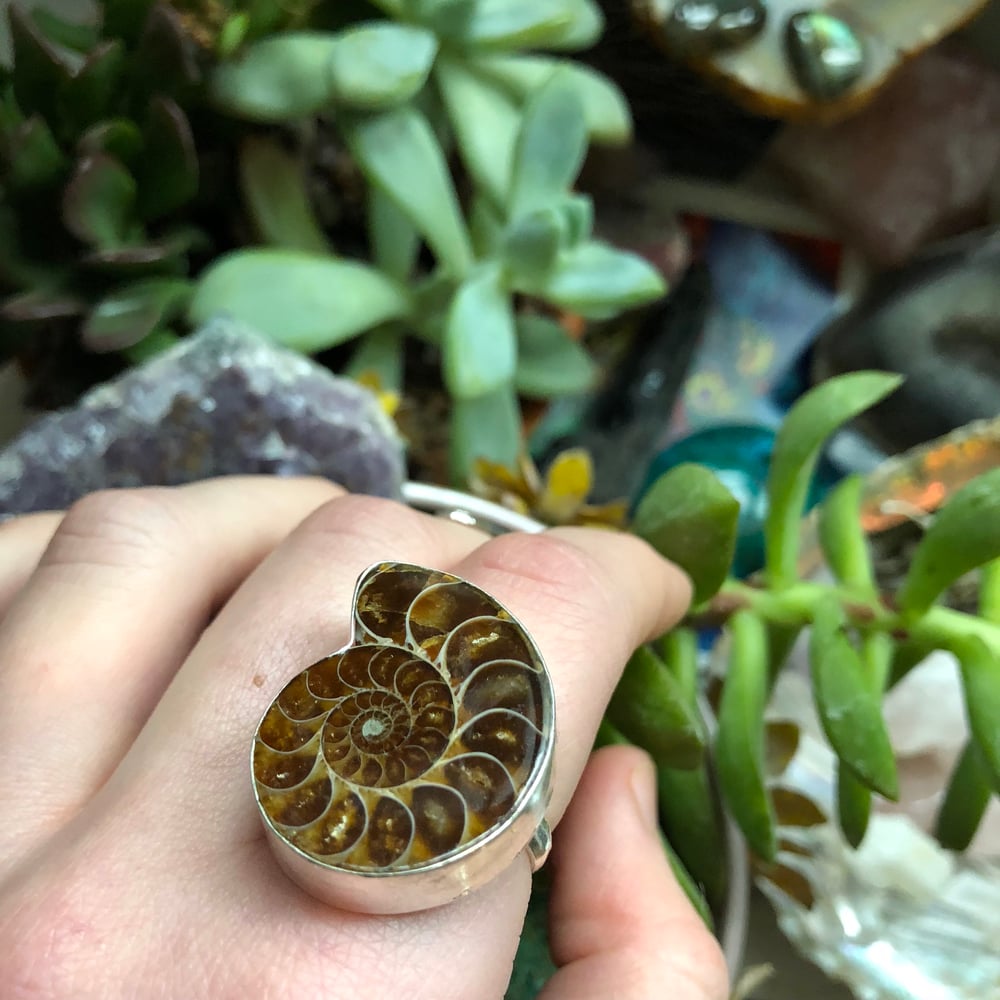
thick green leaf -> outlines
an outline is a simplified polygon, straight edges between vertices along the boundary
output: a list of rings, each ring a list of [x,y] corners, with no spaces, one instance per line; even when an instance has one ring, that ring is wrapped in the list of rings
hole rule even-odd
[[[965,747],[956,764],[950,778],[945,797],[937,817],[935,835],[945,849],[960,852],[965,851],[971,844],[984,816],[993,793],[990,773],[975,742],[970,741]]]
[[[731,650],[719,707],[716,746],[716,762],[719,781],[731,813],[746,837],[751,848],[764,860],[772,861],[777,851],[776,818],[766,782],[764,713],[768,687],[768,655],[765,624],[750,611],[740,610],[730,620]]]
[[[438,43],[434,35],[425,29],[409,25],[373,22],[341,32],[330,56],[328,67],[332,96],[336,101],[367,110],[382,109],[409,100],[425,83],[437,53]]]
[[[873,692],[866,678],[860,656],[849,638],[846,617],[835,597],[817,605],[810,637],[809,652],[815,700],[818,714],[827,738],[838,757],[864,784],[885,797],[895,799],[898,795],[898,780],[895,760],[887,729],[882,715],[880,695]]]
[[[220,314],[229,314],[284,345],[306,352],[316,352],[347,340],[365,330],[405,314],[411,305],[405,289],[384,275],[359,263],[290,250],[268,249],[248,249],[224,255],[202,273],[188,313],[190,321],[197,326]]]
[[[77,238],[100,249],[116,249],[129,235],[136,195],[136,183],[131,174],[115,159],[105,154],[95,154],[80,159],[73,177],[64,191],[62,213],[66,227]]]
[[[569,24],[548,39],[545,48],[560,51],[576,51],[589,48],[597,42],[604,30],[605,22],[603,11],[596,0],[572,0],[573,15]]]
[[[198,193],[199,179],[199,163],[191,127],[183,110],[170,98],[155,96],[151,102],[144,130],[145,147],[137,171],[139,213],[145,221],[158,220],[188,203]]]
[[[845,839],[854,849],[860,846],[867,831],[871,813],[872,795],[871,789],[859,780],[850,769],[838,760],[837,765],[837,798],[838,820]]]
[[[404,283],[411,276],[420,248],[420,237],[410,220],[383,190],[375,186],[370,186],[368,194],[368,223],[372,257],[379,270]]]
[[[180,104],[186,105],[188,98],[194,98],[203,82],[201,51],[187,30],[181,13],[168,3],[159,2],[152,6],[135,47],[131,49],[132,83],[129,96],[135,99],[144,91],[150,99],[156,94],[177,99]]]
[[[403,107],[345,124],[345,134],[354,157],[370,182],[382,189],[411,221],[438,257],[456,277],[462,277],[472,264],[472,253],[468,235],[442,149],[425,117],[413,108]]]
[[[1000,559],[995,559],[981,566],[980,574],[978,611],[981,618],[994,624],[1000,624]]]
[[[551,273],[559,258],[560,249],[568,242],[566,217],[556,206],[550,208],[537,210],[520,217],[507,230],[503,240],[502,259],[504,266],[514,285],[530,285],[543,280]]]
[[[156,0],[103,0],[101,7],[104,37],[122,37],[132,45],[137,39]]]
[[[77,145],[78,152],[83,155],[106,153],[130,168],[139,160],[143,146],[143,138],[139,128],[131,119],[113,118],[101,122],[88,129],[80,138]]]
[[[664,662],[675,678],[681,691],[688,703],[693,707],[697,704],[699,692],[698,637],[694,629],[681,626],[677,626],[660,638],[658,645]]]
[[[215,47],[218,57],[224,61],[235,57],[242,45],[246,42],[252,26],[252,21],[250,16],[246,11],[229,16],[219,31]]]
[[[25,116],[40,114],[58,136],[61,132],[61,102],[71,82],[70,69],[52,44],[42,36],[29,14],[18,4],[11,4],[7,9],[13,53],[13,68],[11,74],[14,95],[20,110]]]
[[[566,249],[574,249],[590,239],[592,233],[594,212],[592,199],[588,195],[576,194],[571,194],[558,203],[558,209],[565,220],[567,236],[567,244]]]
[[[584,65],[542,56],[519,55],[490,55],[479,57],[474,64],[475,68],[493,80],[519,99],[526,99],[556,72],[564,72],[580,99],[588,134],[596,141],[611,144],[625,144],[632,137],[632,118],[627,100],[618,86],[603,74]]]
[[[403,336],[398,323],[389,323],[371,330],[361,337],[344,372],[354,378],[375,376],[378,380],[379,388],[386,391],[397,392],[401,391],[403,380]]]
[[[66,91],[63,100],[63,109],[68,125],[74,134],[78,134],[107,115],[116,106],[121,91],[126,63],[125,47],[120,40],[102,42],[91,51]]]
[[[571,0],[478,0],[471,8],[471,15],[462,27],[461,37],[466,46],[482,49],[513,49],[544,46],[551,40],[564,37],[573,25],[574,16],[578,13],[578,5]]]
[[[252,134],[244,140],[239,149],[239,166],[242,195],[258,236],[263,242],[274,246],[320,254],[331,252],[331,248],[313,212],[306,189],[304,164],[274,138]]]
[[[966,708],[971,734],[979,748],[985,765],[992,776],[993,786],[1000,794],[1000,656],[975,635],[953,640],[951,649],[960,661]]]
[[[902,382],[899,376],[878,372],[857,372],[831,378],[809,391],[793,406],[778,433],[771,461],[768,485],[769,506],[765,528],[766,566],[771,585],[785,586],[795,579],[801,519],[809,486],[821,450],[827,438],[843,424],[876,403],[895,389]]]
[[[527,100],[515,148],[508,202],[508,217],[512,219],[537,209],[543,208],[564,197],[580,171],[587,148],[586,126],[581,101],[567,74],[555,73]]]
[[[285,122],[315,114],[330,103],[333,85],[329,70],[330,60],[341,39],[335,33],[289,32],[261,40],[248,46],[235,61],[219,65],[211,76],[210,89],[213,100],[221,109],[237,116],[260,122]]]
[[[632,530],[687,573],[693,582],[695,604],[706,601],[719,590],[730,568],[735,550],[740,504],[711,471],[700,465],[682,464],[666,472],[655,481],[640,501],[632,522]]]
[[[39,116],[35,115],[18,125],[9,136],[5,152],[7,161],[4,181],[10,193],[28,191],[47,187],[55,183],[68,169],[69,164],[45,121]]]
[[[469,214],[469,225],[470,237],[476,256],[480,259],[491,258],[499,253],[505,233],[504,220],[496,209],[482,193],[477,192],[473,196]]]
[[[442,344],[442,364],[445,383],[452,397],[463,399],[485,396],[510,383],[516,368],[517,346],[512,305],[508,294],[501,284],[499,269],[491,266],[473,273],[461,284],[456,292],[445,323]]]
[[[981,475],[958,491],[936,515],[913,555],[907,575],[896,599],[901,610],[915,616],[924,613],[944,590],[960,577],[974,569],[1000,557],[1000,467]]]
[[[31,17],[40,32],[47,40],[65,48],[83,54],[88,52],[98,45],[100,36],[96,23],[75,21],[60,16],[44,8],[35,8],[30,11]]]
[[[666,665],[648,646],[641,646],[632,655],[609,703],[606,715],[611,724],[632,742],[646,750],[652,756],[658,767],[692,769],[701,763],[705,748],[705,734],[703,722],[691,705]]]
[[[514,147],[521,119],[518,111],[504,93],[494,85],[471,72],[459,60],[442,55],[435,69],[435,77],[456,136],[459,150],[466,168],[477,184],[497,206],[505,205],[509,191]]]
[[[524,314],[517,317],[518,347],[515,381],[518,392],[525,396],[544,399],[556,396],[582,393],[592,388],[599,374],[595,363],[582,345],[571,338],[559,324],[549,318],[537,315]]]
[[[656,300],[666,293],[666,285],[660,273],[644,259],[633,253],[618,250],[599,241],[590,241],[563,253],[553,274],[545,281],[524,290],[533,292],[548,302],[576,312],[586,317],[600,318]]]
[[[102,352],[120,350],[137,344],[158,329],[171,322],[182,314],[190,298],[193,285],[187,280],[168,278],[151,278],[123,286],[99,302],[90,313],[81,330],[81,340],[91,351]]]
[[[141,341],[123,350],[124,356],[134,365],[140,365],[179,344],[181,339],[175,332],[169,329],[157,329],[152,332]]]
[[[450,467],[452,480],[456,486],[465,487],[477,459],[482,458],[514,468],[522,446],[522,426],[520,408],[512,386],[507,384],[489,395],[468,399],[453,400],[450,439]]]
[[[832,491],[821,507],[819,521],[819,537],[827,564],[839,581],[872,597],[877,591],[868,541],[860,521],[863,480],[862,476],[850,476],[845,479]]]

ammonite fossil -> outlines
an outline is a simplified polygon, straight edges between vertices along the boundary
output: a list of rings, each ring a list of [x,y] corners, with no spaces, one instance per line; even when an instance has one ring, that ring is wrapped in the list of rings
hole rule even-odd
[[[530,843],[540,828],[543,840],[554,722],[553,692],[542,659],[526,630],[488,594],[456,576],[408,564],[384,563],[369,568],[359,579],[354,599],[352,643],[315,663],[291,680],[270,706],[257,729],[251,758],[258,805],[284,867],[310,892],[337,905],[367,912],[401,912],[438,905],[493,877]]]

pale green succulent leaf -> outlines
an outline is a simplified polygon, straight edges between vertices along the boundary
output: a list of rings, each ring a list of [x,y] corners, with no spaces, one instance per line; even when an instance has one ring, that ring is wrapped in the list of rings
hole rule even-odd
[[[455,485],[462,487],[467,485],[477,459],[484,459],[514,468],[523,445],[521,413],[513,385],[507,384],[486,395],[468,399],[453,400],[449,452],[451,478]]]
[[[587,147],[586,131],[581,102],[566,73],[555,73],[527,100],[515,149],[508,205],[508,217],[513,219],[539,208],[543,208],[564,197],[579,173]]]
[[[510,184],[513,151],[521,119],[518,111],[506,93],[493,84],[472,72],[456,59],[440,57],[435,70],[435,76],[456,137],[462,160],[476,183],[499,206],[506,202]]]
[[[586,392],[593,387],[599,375],[597,366],[585,348],[554,320],[539,315],[523,314],[517,318],[518,345],[515,384],[518,392],[527,397],[543,399]]]
[[[306,189],[304,165],[274,138],[252,134],[245,139],[239,150],[239,176],[244,200],[260,239],[270,245],[320,254],[330,252],[331,248],[313,212]]]
[[[525,55],[489,54],[478,57],[474,64],[476,69],[505,88],[512,95],[523,100],[541,86],[555,73],[564,71],[581,101],[588,133],[594,141],[609,144],[623,144],[631,139],[633,124],[627,99],[616,83],[602,73],[584,65],[538,55]]]
[[[424,86],[438,50],[437,38],[430,32],[417,26],[376,22],[358,26],[342,32],[330,56],[328,67],[332,94],[335,100],[354,107],[371,110],[385,108],[407,101]]]
[[[314,352],[341,343],[368,329],[406,314],[411,304],[404,287],[374,269],[357,262],[291,250],[268,248],[237,250],[218,259],[201,274],[188,314],[191,323],[198,326],[223,313],[247,324],[281,344],[305,352]]]
[[[352,153],[369,181],[384,191],[410,220],[437,256],[455,276],[462,277],[471,265],[472,253],[470,241],[444,154],[425,116],[411,106],[399,108],[344,123],[344,133]]]
[[[589,241],[561,255],[559,263],[551,276],[534,290],[540,297],[553,304],[575,311],[586,317],[601,317],[654,301],[666,293],[666,285],[660,273],[644,259],[635,254],[617,249],[600,241]]]
[[[310,116],[329,105],[333,86],[329,71],[330,61],[340,41],[340,35],[323,32],[289,32],[263,39],[250,45],[235,59],[217,66],[210,77],[210,93],[214,103],[222,110],[239,117],[262,122],[286,122]]]
[[[501,282],[499,268],[490,266],[471,274],[456,292],[445,323],[442,344],[442,360],[445,383],[452,397],[466,399],[488,395],[513,380],[516,363],[517,344],[511,300]]]

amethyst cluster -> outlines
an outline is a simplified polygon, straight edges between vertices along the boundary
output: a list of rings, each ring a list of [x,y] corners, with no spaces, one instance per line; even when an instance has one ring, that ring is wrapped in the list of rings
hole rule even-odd
[[[179,484],[226,474],[322,475],[353,491],[395,497],[400,493],[405,468],[403,443],[373,394],[302,356],[278,347],[230,320],[218,320],[150,362],[88,392],[76,407],[41,417],[0,453],[0,517],[40,510],[63,508],[84,494],[100,488]]]

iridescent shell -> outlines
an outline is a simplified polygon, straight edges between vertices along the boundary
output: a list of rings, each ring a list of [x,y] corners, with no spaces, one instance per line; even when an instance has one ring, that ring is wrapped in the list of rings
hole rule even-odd
[[[334,868],[363,873],[408,871],[455,857],[517,812],[522,799],[536,788],[553,711],[549,684],[538,652],[525,630],[491,596],[452,575],[406,564],[386,563],[371,568],[359,579],[354,608],[354,642],[315,663],[289,682],[271,705],[258,727],[253,748],[253,777],[258,802],[270,829],[308,858]]]

